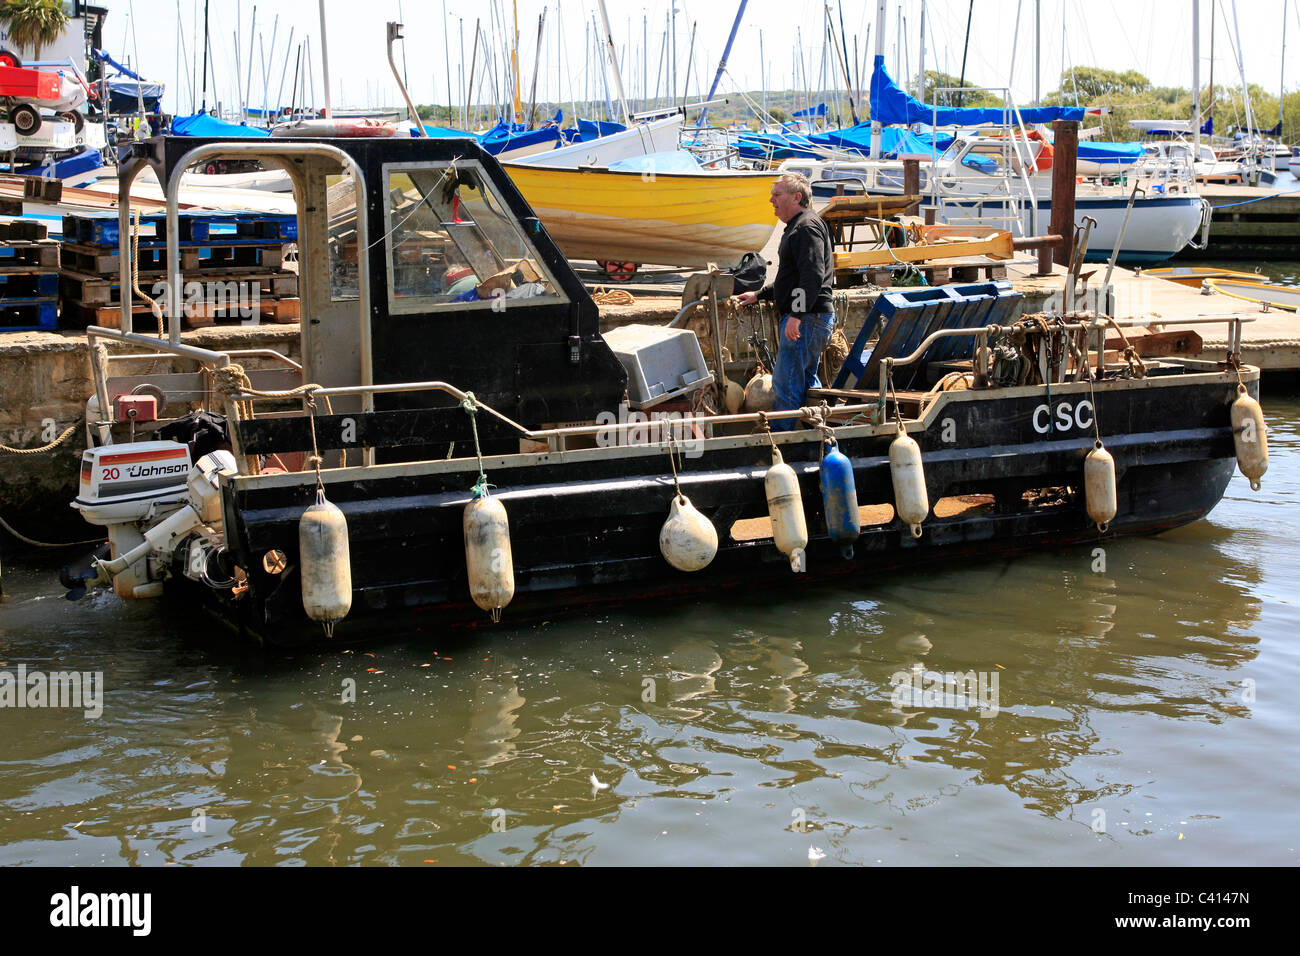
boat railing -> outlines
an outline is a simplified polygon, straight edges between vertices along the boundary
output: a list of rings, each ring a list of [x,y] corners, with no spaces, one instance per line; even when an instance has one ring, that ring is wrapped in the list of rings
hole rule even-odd
[[[87,423],[89,427],[98,428],[102,443],[111,443],[112,439],[108,426],[111,422],[111,401],[108,389],[110,365],[116,363],[183,359],[196,362],[206,368],[217,369],[232,365],[234,360],[246,358],[263,358],[286,367],[301,384],[302,364],[271,348],[257,348],[216,351],[143,334],[91,326],[86,331],[94,389],[101,415],[110,417],[106,421]],[[101,342],[101,338],[144,348],[144,352],[111,353]],[[138,384],[148,384],[158,374],[151,371],[131,377],[139,380]]]
[[[468,412],[484,412],[518,433],[519,437],[535,442],[546,442],[550,452],[562,453],[568,450],[567,439],[616,435],[625,436],[629,432],[650,433],[657,429],[663,432],[671,430],[684,435],[699,427],[708,439],[715,437],[714,427],[719,425],[750,424],[761,427],[768,422],[785,419],[801,419],[820,414],[816,408],[807,407],[783,411],[749,412],[719,415],[674,415],[670,417],[577,425],[539,429],[530,429],[478,399],[471,393],[442,380],[417,382],[314,388],[305,392],[304,396],[327,398],[347,396],[368,396],[423,391],[439,391],[456,398]],[[834,406],[836,416],[854,417],[871,413],[875,407],[874,402]],[[235,402],[254,402],[266,398],[254,392],[232,392],[228,397]],[[661,441],[669,441],[666,435]]]
[[[981,367],[979,355],[986,354],[987,343],[991,337],[1011,331],[1011,327],[992,324],[984,327],[942,330],[931,333],[910,353],[904,356],[882,358],[879,367],[879,396],[876,406],[878,420],[883,421],[887,397],[891,389],[891,375],[894,368],[909,365],[919,361],[937,341],[947,338],[973,337],[977,339],[975,351],[974,373],[977,382],[987,379],[987,369]],[[1146,328],[1153,324],[1147,319],[1116,320],[1108,316],[1099,315],[1086,322],[1061,323],[1049,326],[1048,331],[1053,334],[1084,331],[1096,337],[1090,351],[1096,352],[1101,363],[1105,353],[1105,333],[1107,329]],[[1230,362],[1235,362],[1241,351],[1243,323],[1255,321],[1252,317],[1232,316],[1220,316],[1179,320],[1174,324],[1180,327],[1186,325],[1229,324],[1227,354]],[[1084,355],[1083,366],[1087,366],[1088,355]],[[1062,363],[1068,358],[1063,354]]]

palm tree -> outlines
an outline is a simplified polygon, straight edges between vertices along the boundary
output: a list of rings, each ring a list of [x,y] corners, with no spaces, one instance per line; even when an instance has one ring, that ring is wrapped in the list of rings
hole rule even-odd
[[[0,22],[6,26],[12,43],[18,47],[32,46],[35,59],[39,60],[42,46],[52,43],[61,35],[68,19],[62,0],[3,0],[0,4]]]

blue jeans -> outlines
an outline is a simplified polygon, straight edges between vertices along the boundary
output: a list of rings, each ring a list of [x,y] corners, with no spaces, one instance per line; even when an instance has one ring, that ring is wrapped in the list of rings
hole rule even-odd
[[[773,411],[795,410],[804,405],[808,389],[821,387],[817,375],[817,368],[834,327],[834,313],[800,315],[800,338],[792,342],[786,338],[785,329],[790,316],[783,318],[779,330],[779,349],[773,373],[775,397]],[[798,425],[798,419],[791,418],[773,421],[770,428],[774,431],[793,431]]]

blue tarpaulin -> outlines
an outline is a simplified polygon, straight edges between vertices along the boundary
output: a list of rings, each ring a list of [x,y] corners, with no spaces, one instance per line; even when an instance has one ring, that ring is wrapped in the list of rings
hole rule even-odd
[[[952,143],[953,137],[938,133],[916,134],[905,128],[886,127],[881,130],[881,158],[894,159],[902,154],[930,156],[934,153],[941,153]],[[864,122],[854,126],[839,130],[810,135],[808,139],[820,146],[848,151],[856,151],[865,155],[870,153],[871,122]]]
[[[164,92],[163,84],[115,77],[106,81],[108,92],[108,112],[115,114],[135,113],[139,111],[141,98],[146,112],[152,111],[159,105]]]
[[[1140,143],[1126,142],[1080,141],[1077,148],[1077,158],[1103,164],[1118,165],[1127,165],[1137,162],[1144,154],[1144,148]]]
[[[433,138],[475,138],[473,134],[465,131],[452,128],[426,125],[423,125],[423,129],[428,137]],[[413,126],[411,132],[411,136],[415,137],[419,135]]]
[[[175,116],[172,122],[172,133],[176,135],[199,137],[237,137],[254,138],[270,136],[269,132],[241,124],[230,123],[202,112],[189,116]]]
[[[813,109],[812,107],[802,110],[796,111],[792,114],[794,117],[825,116],[827,111],[826,103],[822,103]]]
[[[588,120],[579,118],[577,122],[581,141],[588,142],[608,135],[626,130],[627,127],[622,124],[608,121]]]
[[[1007,112],[1001,108],[970,108],[938,107],[918,101],[900,88],[889,75],[884,65],[884,56],[876,56],[871,83],[871,119],[883,124],[908,126],[919,122],[941,127],[1006,124]],[[1081,121],[1086,113],[1085,107],[1042,107],[1021,109],[1017,112],[1026,124],[1049,123],[1056,120]]]
[[[791,158],[822,158],[824,150],[810,141],[809,137],[799,133],[785,132],[783,133],[741,133],[738,137],[737,143],[740,156],[747,159],[764,159],[770,161],[778,161]]]
[[[486,151],[495,155],[503,152],[550,142],[554,143],[560,141],[562,136],[559,126],[563,119],[563,112],[558,110],[554,117],[535,130],[531,130],[524,124],[509,124],[502,120],[486,133],[482,134],[479,138],[481,145]]]

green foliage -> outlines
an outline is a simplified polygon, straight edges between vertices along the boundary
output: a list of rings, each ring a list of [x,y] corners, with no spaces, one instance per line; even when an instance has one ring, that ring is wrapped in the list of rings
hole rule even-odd
[[[56,40],[61,34],[68,19],[62,0],[5,0],[0,6],[0,23],[5,24],[12,42],[19,46],[31,46],[34,51],[34,59],[40,59],[41,47]]]
[[[977,84],[969,80],[960,83],[959,78],[942,72],[926,70],[926,92],[924,96],[924,102],[935,102],[936,96],[933,91],[938,89],[963,90],[978,90]],[[962,93],[960,105],[957,92],[951,92],[940,95],[943,101],[940,105],[959,105],[966,107],[998,107],[1003,105],[1001,97],[987,90],[968,94]]]
[[[1117,72],[1093,67],[1078,67],[1062,75],[1060,88],[1044,97],[1044,105],[1075,105],[1109,107],[1112,113],[1100,118],[1104,140],[1131,141],[1141,138],[1141,132],[1128,126],[1130,120],[1151,119],[1190,120],[1193,116],[1193,99],[1190,89],[1179,87],[1153,87],[1145,76],[1135,71]],[[1246,126],[1244,99],[1240,86],[1216,85],[1212,103],[1208,86],[1201,91],[1202,121],[1212,113],[1215,119],[1214,136],[1230,136],[1230,127]],[[1252,109],[1259,127],[1271,128],[1278,121],[1278,96],[1252,83],[1249,88]],[[1282,142],[1291,142],[1300,138],[1300,92],[1286,94]],[[1097,125],[1097,120],[1089,116],[1084,126]]]

